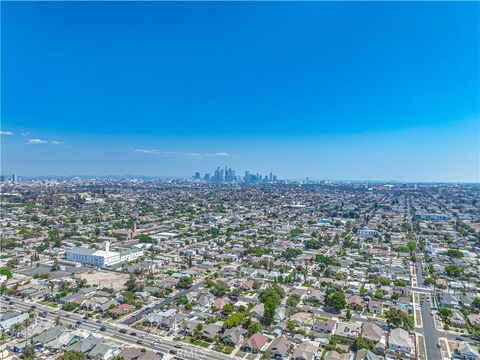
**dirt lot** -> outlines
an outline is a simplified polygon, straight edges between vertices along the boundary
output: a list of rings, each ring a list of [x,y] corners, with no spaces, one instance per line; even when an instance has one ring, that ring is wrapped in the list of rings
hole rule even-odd
[[[113,272],[109,272],[100,270],[96,270],[91,273],[84,273],[80,275],[81,278],[87,280],[88,284],[93,285],[98,285],[101,287],[107,287],[112,288],[116,290],[120,290],[124,289],[124,285],[130,276],[127,274]]]

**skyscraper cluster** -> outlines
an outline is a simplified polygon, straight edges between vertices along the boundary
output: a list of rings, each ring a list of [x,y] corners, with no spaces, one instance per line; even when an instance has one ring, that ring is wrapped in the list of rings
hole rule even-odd
[[[254,174],[249,171],[245,171],[244,176],[237,176],[235,170],[225,166],[225,168],[217,167],[213,175],[209,173],[205,173],[203,177],[201,176],[200,172],[196,172],[193,177],[194,180],[199,181],[203,180],[204,181],[215,183],[272,183],[277,182],[277,176],[271,172],[267,175],[263,175],[259,173]]]

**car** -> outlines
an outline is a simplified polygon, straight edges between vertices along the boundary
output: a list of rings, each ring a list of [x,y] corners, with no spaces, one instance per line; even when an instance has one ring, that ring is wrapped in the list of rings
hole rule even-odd
[[[32,305],[31,308],[33,310],[37,309],[36,308],[36,305]]]
[[[8,305],[9,304],[10,305],[14,305],[13,301],[9,301]]]
[[[125,334],[127,333],[127,330],[122,328],[122,329],[119,330],[120,333]]]
[[[82,322],[83,321],[77,320],[75,324],[76,327],[78,328],[82,326]]]
[[[171,354],[176,355],[177,353],[178,352],[174,349],[170,349],[169,352]]]
[[[137,336],[137,333],[135,332],[131,332],[130,335],[133,336]]]
[[[143,342],[139,339],[135,342],[138,344],[143,344]]]
[[[96,323],[102,323],[102,321],[103,320],[100,319],[96,320]]]
[[[107,329],[108,328],[104,325],[103,324],[100,328],[101,331],[106,331]]]
[[[182,348],[182,345],[177,343],[176,345],[175,343],[175,347],[178,348]]]
[[[438,347],[436,348],[441,348],[441,346],[438,342],[436,346]]]
[[[459,341],[463,341],[465,340],[461,337],[456,337],[456,340]]]

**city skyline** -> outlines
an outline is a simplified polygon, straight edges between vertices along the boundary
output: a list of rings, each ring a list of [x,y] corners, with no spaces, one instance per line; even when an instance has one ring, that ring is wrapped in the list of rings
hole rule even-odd
[[[283,178],[350,179],[374,180],[480,182],[479,61],[478,3],[284,3],[280,5],[265,3],[52,3],[2,2],[2,77],[1,156],[3,173],[27,176],[52,175],[130,175],[188,177],[198,169],[209,169],[226,162],[236,169],[271,169]]]

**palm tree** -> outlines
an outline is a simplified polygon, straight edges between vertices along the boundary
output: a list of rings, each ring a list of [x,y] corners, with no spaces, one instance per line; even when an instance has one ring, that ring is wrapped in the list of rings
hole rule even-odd
[[[20,323],[16,323],[11,326],[13,327],[11,327],[15,334],[15,336],[18,336],[18,334],[21,328],[22,328],[22,324]]]
[[[0,334],[0,345],[4,346],[3,345],[4,341],[8,338],[8,336],[5,331],[2,330]],[[4,350],[3,348],[1,351],[1,359],[3,360]]]
[[[56,316],[54,320],[54,325],[56,326],[60,326],[62,324],[60,316]]]

